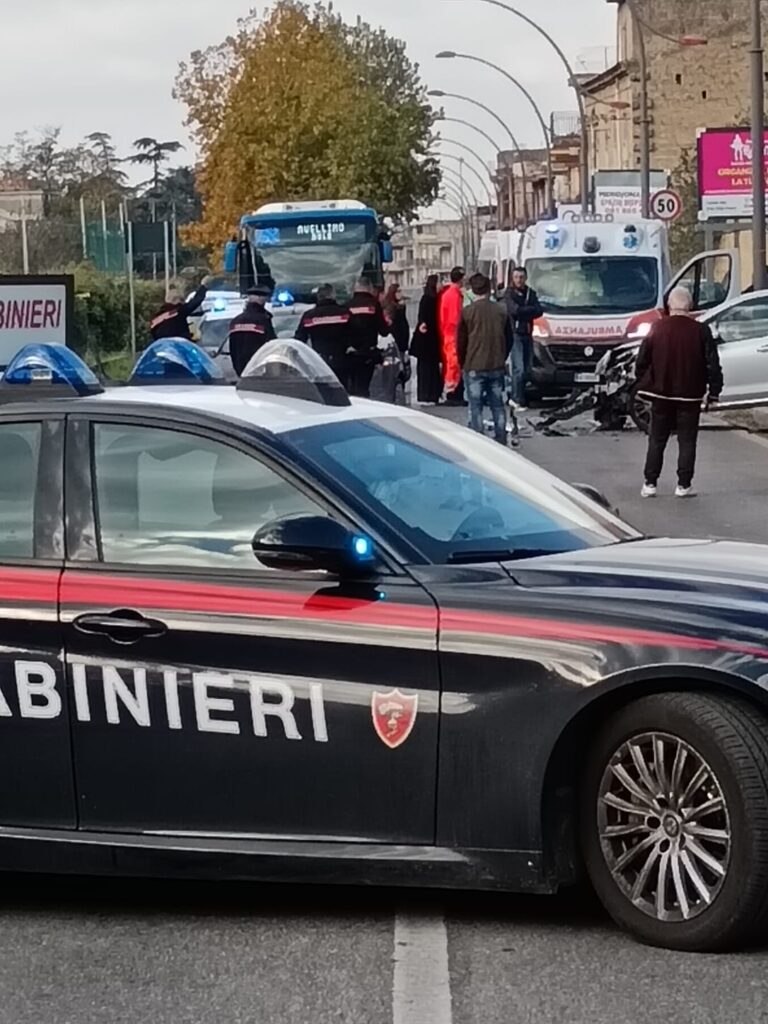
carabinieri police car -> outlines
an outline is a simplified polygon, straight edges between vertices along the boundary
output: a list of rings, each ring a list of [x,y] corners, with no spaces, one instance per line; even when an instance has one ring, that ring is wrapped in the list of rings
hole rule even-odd
[[[467,429],[410,410],[350,399],[317,355],[294,342],[276,341],[258,352],[237,388],[219,383],[217,366],[190,343],[160,342],[142,355],[130,386],[105,390],[75,354],[56,346],[26,348],[11,362],[0,386],[0,864],[9,870],[332,881],[551,892],[587,873],[614,919],[645,941],[687,950],[717,950],[748,941],[765,923],[768,891],[768,546],[644,538],[586,495]]]

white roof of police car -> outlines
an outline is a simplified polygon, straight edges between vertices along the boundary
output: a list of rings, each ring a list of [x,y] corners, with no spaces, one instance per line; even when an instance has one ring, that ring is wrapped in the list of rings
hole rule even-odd
[[[176,386],[155,385],[108,388],[94,399],[98,401],[163,406],[236,419],[277,434],[305,427],[350,420],[413,417],[420,417],[426,414],[405,407],[389,405],[385,403],[353,398],[349,406],[330,406],[309,401],[250,391],[239,391],[233,386]]]

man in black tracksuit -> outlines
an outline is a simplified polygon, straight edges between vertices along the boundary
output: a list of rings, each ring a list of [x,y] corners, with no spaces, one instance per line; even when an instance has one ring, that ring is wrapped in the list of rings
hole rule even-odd
[[[166,300],[160,311],[150,320],[150,330],[153,341],[172,338],[179,338],[192,341],[188,318],[196,312],[206,297],[210,277],[205,277],[197,290],[188,301],[184,301],[177,287],[170,287],[166,295]]]
[[[368,279],[362,277],[358,282],[349,305],[349,322],[347,340],[347,354],[349,362],[348,379],[345,385],[350,394],[357,397],[370,397],[370,386],[375,367],[381,362],[382,356],[378,346],[378,338],[389,335],[390,329],[374,287]]]
[[[261,284],[247,291],[246,306],[243,312],[232,320],[229,335],[229,347],[232,364],[236,374],[240,377],[252,358],[263,345],[276,338],[272,315],[265,307],[272,293],[272,289]]]
[[[544,314],[536,292],[527,285],[527,271],[519,266],[513,272],[511,285],[505,293],[505,302],[513,330],[514,342],[511,357],[511,377],[512,403],[520,411],[524,411],[526,406],[526,388],[531,376],[533,357],[533,322]]]
[[[307,343],[322,357],[346,388],[348,381],[348,357],[350,314],[348,309],[338,303],[333,286],[326,284],[318,289],[316,306],[304,313],[296,332],[296,339]]]

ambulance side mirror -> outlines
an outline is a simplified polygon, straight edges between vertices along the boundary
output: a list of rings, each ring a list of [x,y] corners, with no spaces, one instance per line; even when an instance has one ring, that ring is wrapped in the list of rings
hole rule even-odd
[[[343,524],[324,516],[296,516],[277,519],[259,529],[253,538],[252,547],[255,555],[262,564],[269,568],[287,571],[325,571],[337,576],[360,578],[372,574],[377,564],[373,542],[365,535],[348,530]]]

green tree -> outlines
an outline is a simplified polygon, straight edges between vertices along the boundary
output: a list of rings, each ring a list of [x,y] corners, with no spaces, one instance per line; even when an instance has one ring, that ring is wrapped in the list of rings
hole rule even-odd
[[[698,222],[698,178],[696,149],[682,150],[679,163],[672,175],[673,186],[680,194],[683,204],[683,213],[672,225],[670,231],[670,253],[672,269],[677,270],[702,250],[702,234],[697,230]]]
[[[170,141],[162,142],[150,137],[144,137],[135,141],[133,145],[137,152],[128,159],[135,165],[152,166],[152,172],[151,184],[156,191],[159,187],[161,178],[161,166],[168,161],[171,155],[180,151],[183,147],[179,141]]]
[[[175,93],[188,107],[188,122],[202,155],[197,179],[204,206],[202,220],[189,234],[199,244],[217,248],[231,233],[243,212],[265,202],[331,198],[345,196],[361,199],[394,220],[410,220],[418,207],[433,202],[439,185],[439,169],[432,153],[434,116],[417,68],[407,57],[404,44],[361,22],[350,26],[322,3],[311,8],[299,0],[279,0],[262,20],[255,11],[239,23],[237,34],[218,45],[194,54],[180,69]]]

